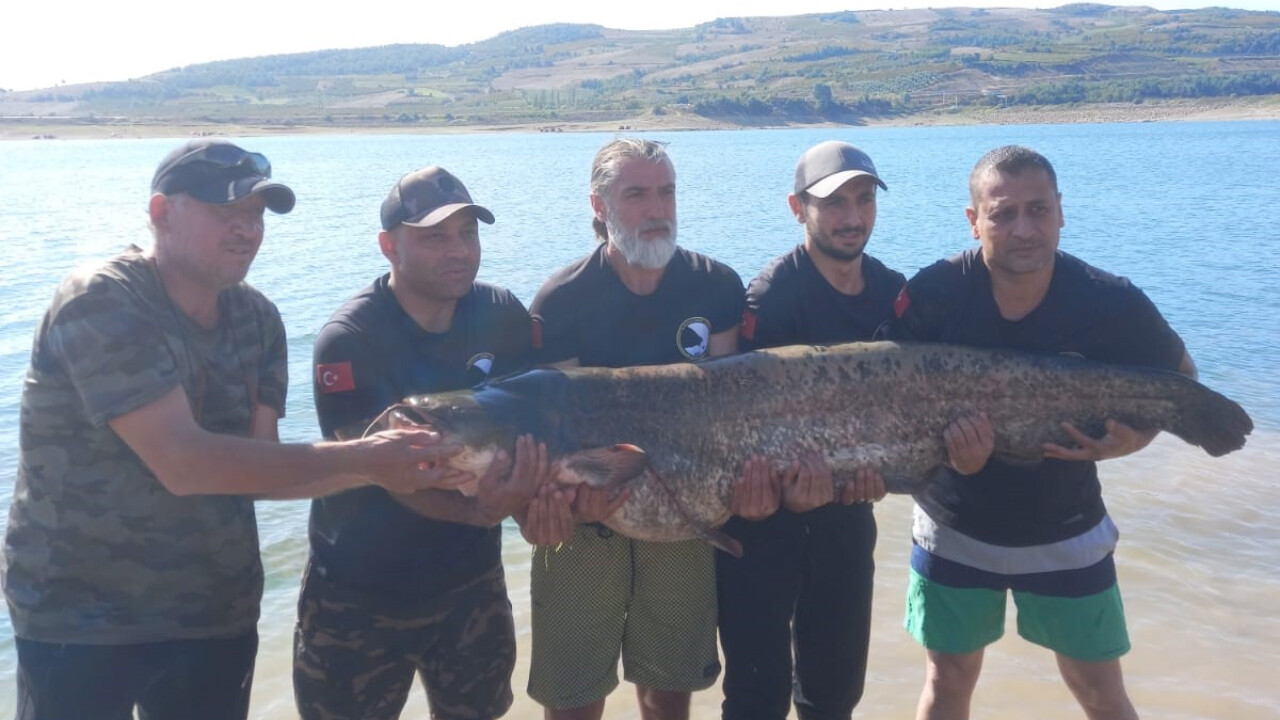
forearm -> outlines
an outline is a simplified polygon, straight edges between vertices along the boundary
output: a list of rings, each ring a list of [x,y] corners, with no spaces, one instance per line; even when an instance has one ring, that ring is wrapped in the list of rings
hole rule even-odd
[[[281,499],[314,497],[366,484],[372,480],[360,467],[357,446],[342,443],[284,444],[196,430],[183,442],[176,443],[159,457],[148,460],[148,464],[166,488],[178,495],[213,494],[244,494]]]

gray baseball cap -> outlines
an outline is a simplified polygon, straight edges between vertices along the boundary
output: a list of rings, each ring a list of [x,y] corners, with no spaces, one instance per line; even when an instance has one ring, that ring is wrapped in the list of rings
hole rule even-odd
[[[795,169],[794,193],[798,195],[803,192],[824,199],[850,179],[863,175],[872,177],[881,188],[887,190],[887,186],[880,178],[870,157],[864,152],[851,144],[840,141],[826,141],[809,148],[801,157]]]
[[[405,175],[395,185],[381,206],[381,220],[383,229],[389,231],[401,224],[416,227],[430,227],[442,221],[463,208],[470,208],[477,219],[489,224],[494,224],[494,216],[489,210],[473,202],[467,190],[460,180],[439,166],[431,166]]]

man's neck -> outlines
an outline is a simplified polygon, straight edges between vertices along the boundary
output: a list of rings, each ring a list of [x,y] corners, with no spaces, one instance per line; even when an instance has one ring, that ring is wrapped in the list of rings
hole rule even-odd
[[[1023,319],[1038,307],[1047,295],[1053,275],[1053,262],[1045,267],[1030,273],[1019,273],[1015,274],[994,270],[988,265],[994,299],[1002,318],[1009,321],[1017,321]]]
[[[153,253],[150,257],[162,287],[171,304],[199,326],[208,330],[216,328],[220,320],[218,300],[220,289],[208,287],[202,283],[200,278],[193,277],[183,271],[176,263],[163,261],[162,256]]]
[[[398,303],[416,324],[425,331],[433,333],[444,333],[450,329],[458,300],[442,300],[426,297],[414,292],[406,283],[397,283],[394,272],[388,284]]]
[[[864,254],[860,254],[852,260],[843,260],[832,257],[810,243],[806,241],[806,248],[810,257],[818,271],[827,282],[836,290],[843,295],[854,296],[860,295],[865,289],[866,285],[862,270]]]
[[[656,291],[665,271],[665,267],[655,269],[645,268],[633,265],[611,244],[606,239],[606,259],[610,266],[626,288],[634,294],[642,296],[649,295]]]

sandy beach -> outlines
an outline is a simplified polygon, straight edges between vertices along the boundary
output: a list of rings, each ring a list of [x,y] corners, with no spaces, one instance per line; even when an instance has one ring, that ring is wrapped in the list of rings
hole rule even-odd
[[[649,112],[634,118],[605,122],[575,122],[469,125],[407,125],[400,123],[351,125],[178,123],[161,120],[116,121],[108,122],[76,117],[56,118],[0,117],[0,140],[127,139],[222,135],[235,137],[285,135],[433,134],[561,132],[668,132],[778,128],[851,128],[860,126],[830,123],[769,125],[741,124],[683,112],[668,112],[659,116]],[[902,116],[868,117],[862,127],[981,125],[1242,121],[1280,119],[1280,95],[1242,98],[1222,98],[1056,106],[962,107],[933,110]]]

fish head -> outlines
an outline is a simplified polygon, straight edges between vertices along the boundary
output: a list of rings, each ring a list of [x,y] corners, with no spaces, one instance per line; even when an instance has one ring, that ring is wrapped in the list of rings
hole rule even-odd
[[[478,478],[484,474],[499,452],[513,453],[516,435],[515,429],[493,416],[475,397],[473,393],[462,392],[409,397],[387,413],[387,427],[430,428],[438,433],[443,441],[458,445],[462,448],[459,453],[449,458],[448,465],[454,469],[470,472]],[[462,487],[463,494],[474,494],[475,488]]]

